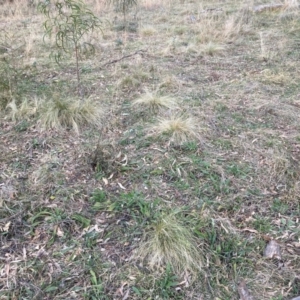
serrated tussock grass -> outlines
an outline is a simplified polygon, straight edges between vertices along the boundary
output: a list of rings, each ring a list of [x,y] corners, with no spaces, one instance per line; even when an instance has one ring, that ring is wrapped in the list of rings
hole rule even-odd
[[[179,107],[176,99],[170,96],[161,96],[156,92],[150,92],[148,91],[140,97],[136,99],[132,102],[132,106],[138,106],[145,109],[149,109],[152,113],[157,111],[161,108],[173,109],[177,109]]]
[[[170,141],[176,144],[181,144],[189,140],[198,139],[199,137],[199,128],[197,122],[194,118],[190,117],[174,115],[168,118],[159,118],[157,124],[153,125],[151,129],[155,132],[156,135],[161,135],[165,134],[170,136]]]
[[[103,110],[99,107],[90,99],[83,101],[79,99],[62,99],[58,98],[48,102],[41,114],[40,120],[43,128],[66,128],[71,127],[74,131],[79,132],[79,127],[87,124],[99,126],[101,125],[101,121]]]
[[[213,56],[217,54],[222,53],[225,49],[225,47],[220,44],[215,43],[210,41],[206,44],[202,45],[201,44],[200,53],[208,55]]]
[[[174,214],[167,214],[169,215],[164,215],[156,222],[152,225],[150,230],[144,235],[144,240],[139,247],[136,253],[136,258],[146,260],[151,268],[159,268],[160,266],[170,264],[175,272],[178,274],[185,271],[189,271],[195,273],[200,271],[202,266],[202,255],[201,250],[197,247],[195,238],[194,238],[191,230],[186,227],[178,220]]]
[[[7,107],[9,110],[9,117],[14,121],[22,119],[22,118],[29,119],[35,115],[37,113],[39,104],[38,101],[40,101],[36,98],[30,101],[29,99],[25,98],[19,105],[17,104],[15,99],[13,99],[9,104],[8,102]]]
[[[54,97],[53,99],[47,99],[35,98],[32,100],[24,99],[18,106],[15,101],[10,102],[7,106],[10,110],[9,115],[14,120],[18,120],[22,118],[30,119],[31,118],[36,117],[41,128],[45,130],[52,128],[55,129],[71,128],[78,133],[80,128],[85,125],[93,125],[99,127],[101,124],[103,113],[103,109],[91,99],[82,100],[78,99]]]

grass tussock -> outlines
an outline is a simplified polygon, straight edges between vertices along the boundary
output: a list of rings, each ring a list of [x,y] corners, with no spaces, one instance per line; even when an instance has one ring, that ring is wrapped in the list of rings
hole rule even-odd
[[[93,100],[89,99],[85,100],[77,99],[68,99],[55,98],[50,100],[34,98],[33,100],[24,99],[19,106],[15,101],[10,102],[7,106],[10,110],[9,116],[14,120],[37,118],[38,121],[43,129],[46,130],[51,128],[55,129],[72,128],[75,132],[79,133],[79,128],[85,125],[89,125],[100,126],[103,114],[103,109],[98,106]]]
[[[144,242],[140,246],[137,252],[137,258],[147,260],[151,268],[158,268],[163,265],[170,264],[175,272],[179,274],[185,271],[192,271],[192,272],[201,270],[203,257],[201,251],[197,246],[194,238],[190,229],[187,228],[179,222],[174,214],[164,215],[153,225],[151,230],[146,234]]]
[[[141,28],[140,32],[142,36],[146,37],[150,37],[156,34],[157,34],[157,30],[152,26],[148,26],[150,25],[146,26],[145,26]]]
[[[269,69],[265,69],[262,73],[261,80],[263,83],[276,84],[280,85],[284,85],[288,83],[292,83],[293,82],[293,78],[290,77],[289,74],[282,72],[276,72],[272,70]]]
[[[151,112],[155,112],[162,108],[172,109],[176,109],[179,107],[178,104],[177,100],[172,97],[168,96],[161,96],[156,93],[153,93],[148,91],[140,97],[133,101],[132,104],[133,106],[137,106],[145,109],[149,109]]]
[[[175,92],[179,90],[181,86],[181,84],[180,80],[175,77],[177,76],[171,75],[164,77],[159,85],[159,90],[163,91]]]
[[[181,144],[189,140],[198,139],[199,137],[199,129],[197,123],[195,119],[190,117],[180,116],[175,115],[168,118],[161,118],[158,120],[158,124],[154,125],[152,129],[157,135],[161,135],[166,134],[170,136],[170,141],[176,144]]]
[[[99,107],[90,99],[83,101],[79,99],[74,100],[68,99],[55,99],[52,101],[48,102],[43,111],[40,118],[41,124],[43,128],[66,128],[71,127],[74,131],[78,132],[80,127],[88,124],[91,125],[100,126],[101,124],[103,110]]]
[[[206,44],[201,45],[200,52],[201,53],[207,55],[213,56],[219,54],[221,54],[225,49],[225,47],[224,46],[210,41]]]
[[[20,103],[22,104],[17,105],[16,101],[14,98],[9,104],[8,102],[7,108],[10,110],[9,115],[12,120],[15,121],[19,120],[23,118],[28,120],[32,117],[35,116],[38,110],[39,104],[39,100],[36,98],[30,101],[30,100],[26,98]]]

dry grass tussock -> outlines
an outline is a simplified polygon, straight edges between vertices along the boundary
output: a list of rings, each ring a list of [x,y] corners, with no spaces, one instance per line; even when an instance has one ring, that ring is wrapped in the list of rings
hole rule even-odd
[[[149,109],[151,112],[155,112],[159,110],[161,108],[173,109],[177,109],[179,108],[177,100],[170,96],[162,96],[158,95],[158,92],[150,92],[148,91],[140,97],[134,100],[132,103],[133,106],[138,106],[145,109]]]
[[[18,106],[15,100],[15,99],[8,103],[7,107],[10,111],[9,113],[9,117],[14,121],[16,121],[22,118],[29,119],[37,114],[40,100],[36,98],[35,97],[32,101],[26,98],[21,102]]]
[[[150,37],[156,34],[157,34],[157,29],[156,31],[155,27],[148,25],[144,26],[140,29],[140,31],[142,35],[142,36],[146,37]]]
[[[262,75],[260,79],[261,81],[261,82],[265,83],[274,84],[283,85],[287,83],[292,83],[294,80],[290,75],[284,72],[279,72],[281,71],[275,72],[274,71],[269,69],[266,69],[262,71]],[[266,58],[266,56],[263,57]]]
[[[103,114],[103,109],[92,99],[83,100],[79,99],[63,99],[59,98],[49,99],[35,98],[32,100],[24,99],[20,105],[17,105],[15,101],[10,102],[7,107],[10,109],[9,116],[14,120],[18,120],[22,118],[29,119],[35,117],[38,119],[42,129],[46,130],[47,129],[52,128],[56,129],[71,128],[78,133],[81,126],[88,125],[101,126]]]
[[[176,218],[175,214],[170,214],[161,217],[155,224],[153,224],[151,229],[145,236],[143,241],[135,254],[135,258],[138,259],[146,260],[149,264],[151,268],[158,268],[166,264],[170,264],[173,268],[175,272],[179,274],[185,271],[198,272],[201,270],[203,258],[203,254],[197,245],[190,229],[183,226]]]
[[[158,124],[152,126],[151,129],[153,131],[158,135],[166,134],[170,136],[170,141],[176,144],[181,144],[189,140],[200,139],[199,131],[199,127],[195,118],[175,115],[168,118],[158,118]]]
[[[210,41],[206,44],[201,45],[200,49],[200,53],[202,54],[211,55],[209,56],[214,56],[214,55],[222,53],[225,49],[225,47],[223,45],[215,43]]]
[[[171,92],[175,93],[178,92],[182,85],[182,83],[176,76],[172,75],[166,75],[168,76],[164,76],[161,80],[161,82],[159,85],[159,89],[160,91]]]

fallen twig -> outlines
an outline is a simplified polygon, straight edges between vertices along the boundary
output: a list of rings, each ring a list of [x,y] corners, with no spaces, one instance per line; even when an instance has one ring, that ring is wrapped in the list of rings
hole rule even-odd
[[[128,58],[138,54],[141,54],[147,52],[147,50],[141,50],[143,49],[139,50],[138,50],[135,52],[134,53],[123,56],[121,58],[115,59],[104,64],[99,68],[102,69],[108,65],[116,63],[126,58]]]

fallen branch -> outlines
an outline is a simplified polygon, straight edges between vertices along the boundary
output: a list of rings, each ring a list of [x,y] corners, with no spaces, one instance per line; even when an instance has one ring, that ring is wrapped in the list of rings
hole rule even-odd
[[[122,60],[133,56],[138,54],[142,54],[148,51],[146,50],[137,50],[137,51],[131,54],[126,55],[121,57],[122,58],[115,59],[106,63],[99,68],[102,69],[108,65],[116,63]]]

